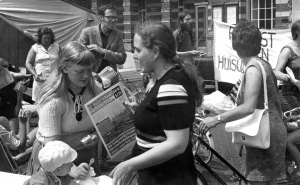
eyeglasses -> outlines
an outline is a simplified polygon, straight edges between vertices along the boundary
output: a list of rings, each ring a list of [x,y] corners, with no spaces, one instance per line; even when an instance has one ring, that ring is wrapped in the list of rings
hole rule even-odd
[[[112,16],[103,16],[105,17],[110,21],[114,20],[117,21],[118,19],[118,17]]]

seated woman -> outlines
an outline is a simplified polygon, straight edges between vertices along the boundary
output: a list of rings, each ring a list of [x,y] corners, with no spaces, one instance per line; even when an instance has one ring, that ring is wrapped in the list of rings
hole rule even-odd
[[[93,78],[92,73],[94,66],[94,57],[93,55],[86,46],[79,42],[74,42],[69,43],[64,47],[60,56],[59,66],[44,83],[37,97],[38,112],[39,118],[39,128],[37,134],[37,140],[34,144],[33,153],[27,171],[27,175],[34,175],[40,167],[40,164],[37,157],[40,149],[49,141],[60,140],[66,143],[76,150],[78,156],[70,173],[73,178],[84,179],[88,176],[89,167],[88,162],[97,155],[97,149],[98,137],[89,144],[84,144],[80,141],[89,134],[98,135],[93,130],[94,126],[83,105],[103,91],[101,85]],[[92,166],[93,166],[97,175],[101,175],[97,159]]]
[[[0,117],[0,136],[11,152],[13,156],[14,156],[25,151],[26,149],[31,147],[36,137],[37,128],[33,129],[27,136],[27,130],[26,125],[29,124],[30,117],[31,113],[30,112],[23,109],[20,109],[19,114],[19,118],[20,130],[19,137],[18,137],[10,131],[9,123],[8,119],[4,117]]]

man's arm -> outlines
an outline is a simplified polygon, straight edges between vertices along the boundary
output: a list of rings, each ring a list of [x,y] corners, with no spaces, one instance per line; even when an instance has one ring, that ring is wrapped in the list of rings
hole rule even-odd
[[[123,34],[119,33],[116,35],[118,36],[116,45],[117,43],[116,49],[115,51],[109,50],[105,50],[104,59],[110,62],[110,63],[117,64],[121,65],[125,63],[127,55],[126,56],[123,40]],[[115,44],[114,42],[113,44]]]

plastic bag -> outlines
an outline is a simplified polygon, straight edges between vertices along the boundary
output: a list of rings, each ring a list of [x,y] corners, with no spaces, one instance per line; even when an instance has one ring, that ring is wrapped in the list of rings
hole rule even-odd
[[[230,100],[231,99],[221,92],[217,90],[217,91],[214,92],[208,95],[204,95],[204,99],[202,104],[201,106],[202,108],[211,112],[215,114],[220,114],[224,112],[228,111],[236,107],[236,105]]]

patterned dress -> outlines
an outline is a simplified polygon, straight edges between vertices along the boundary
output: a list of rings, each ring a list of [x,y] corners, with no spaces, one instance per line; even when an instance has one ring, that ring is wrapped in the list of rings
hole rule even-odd
[[[262,149],[250,147],[246,147],[246,168],[245,175],[248,180],[253,181],[266,181],[273,180],[285,174],[285,157],[286,145],[287,133],[286,129],[282,120],[282,114],[276,78],[271,67],[269,63],[259,58],[256,59],[260,60],[265,69],[266,73],[267,81],[267,89],[269,110],[270,130],[270,147],[267,149]],[[261,87],[256,108],[263,109],[264,105],[264,101],[263,82],[261,82]],[[255,58],[247,64],[245,74],[250,66],[254,66],[260,70],[262,69],[260,67]],[[244,91],[245,89],[246,78],[245,76],[239,99],[238,104],[242,104],[243,102]]]

